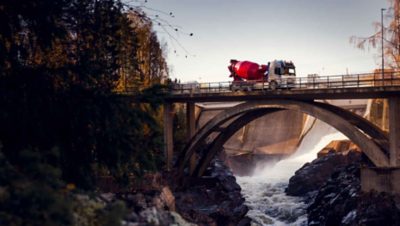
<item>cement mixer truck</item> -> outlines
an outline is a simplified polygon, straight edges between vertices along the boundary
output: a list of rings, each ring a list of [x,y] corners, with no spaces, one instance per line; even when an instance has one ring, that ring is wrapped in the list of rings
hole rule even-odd
[[[270,62],[266,65],[260,65],[254,62],[246,61],[231,60],[228,68],[230,72],[230,77],[234,77],[232,83],[229,88],[233,91],[247,91],[264,89],[268,89],[273,90],[283,88],[293,88],[295,83],[295,78],[296,74],[294,65],[291,61],[275,60]]]

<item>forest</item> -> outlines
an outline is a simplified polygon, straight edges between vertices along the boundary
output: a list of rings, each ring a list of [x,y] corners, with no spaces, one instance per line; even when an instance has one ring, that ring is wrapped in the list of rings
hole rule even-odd
[[[133,178],[139,180],[147,172],[158,170],[163,166],[162,143],[162,123],[160,113],[162,98],[158,93],[162,87],[161,83],[168,78],[168,69],[164,52],[165,45],[159,41],[152,27],[152,21],[138,8],[133,9],[116,0],[24,0],[20,1],[2,0],[0,7],[0,225],[118,225],[125,205],[117,204],[111,208],[90,214],[84,212],[76,194],[94,192],[97,188],[97,179],[106,176],[123,188],[128,188]]]

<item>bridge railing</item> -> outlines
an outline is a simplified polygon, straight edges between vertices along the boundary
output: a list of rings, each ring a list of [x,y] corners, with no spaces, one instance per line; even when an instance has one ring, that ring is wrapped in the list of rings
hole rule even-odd
[[[171,87],[173,92],[179,94],[179,93],[183,94],[202,93],[216,93],[231,92],[230,88],[232,83],[232,82],[228,81],[226,82],[220,82],[200,83],[178,84],[172,84]]]
[[[336,88],[347,88],[370,87],[393,86],[400,86],[400,72],[385,72],[384,74],[380,73],[351,74],[345,75],[320,76],[300,77],[296,78],[296,81],[294,87],[301,89],[313,89]]]
[[[319,76],[295,77],[294,82],[287,85],[284,81],[281,86],[278,86],[278,89],[287,89],[289,88],[294,90],[317,89],[353,88],[366,87],[400,86],[400,71],[392,71],[383,73],[379,72],[375,73],[351,74],[341,75]],[[193,83],[169,83],[169,91],[173,94],[191,94],[214,93],[225,93],[232,92],[232,81],[225,81],[227,82]],[[235,83],[235,86],[242,86],[242,91],[271,91],[268,81],[258,81],[253,83],[253,86],[246,86],[246,82],[242,83]]]

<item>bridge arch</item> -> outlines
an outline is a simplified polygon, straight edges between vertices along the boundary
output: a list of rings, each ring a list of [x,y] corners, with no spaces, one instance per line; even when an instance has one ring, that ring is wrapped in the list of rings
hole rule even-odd
[[[235,119],[226,129],[217,136],[211,144],[209,149],[200,160],[194,172],[195,175],[201,175],[217,151],[225,142],[236,131],[251,121],[266,114],[280,110],[296,110],[312,116],[321,120],[334,127],[345,135],[362,149],[365,154],[375,166],[381,167],[385,167],[389,166],[389,160],[385,152],[388,152],[388,140],[386,135],[378,128],[366,120],[350,112],[332,105],[316,102],[309,102],[292,100],[276,99],[271,100],[253,101],[246,102],[221,112],[200,129],[188,144],[178,158],[177,165],[179,172],[183,173],[184,168],[190,157],[201,148],[203,140],[213,132],[221,130],[220,126],[230,120]]]

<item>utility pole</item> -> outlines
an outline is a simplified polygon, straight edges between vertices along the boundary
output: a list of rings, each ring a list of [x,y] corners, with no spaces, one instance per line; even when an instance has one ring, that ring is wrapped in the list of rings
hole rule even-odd
[[[383,17],[383,11],[387,10],[385,8],[381,8],[381,42],[382,58],[382,79],[384,79],[384,34]]]
[[[396,54],[399,55],[400,55],[400,24],[399,11],[400,13],[399,4],[400,0],[395,0],[394,3],[394,9],[395,27],[395,39],[397,51]],[[398,69],[398,62],[396,62],[397,67]]]

